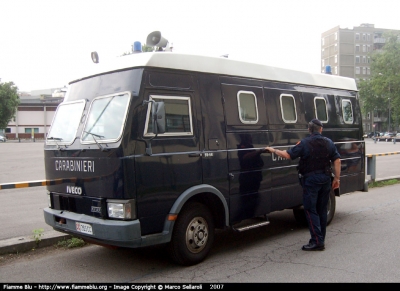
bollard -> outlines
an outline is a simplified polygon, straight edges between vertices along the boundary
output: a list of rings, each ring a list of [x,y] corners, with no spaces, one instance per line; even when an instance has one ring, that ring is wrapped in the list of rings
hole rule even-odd
[[[394,145],[395,143],[396,145],[396,138],[394,138],[392,140]]]
[[[367,175],[371,175],[371,178],[372,182],[375,182],[376,176],[376,155],[370,155],[372,156],[367,156],[367,167],[366,172],[367,170]]]

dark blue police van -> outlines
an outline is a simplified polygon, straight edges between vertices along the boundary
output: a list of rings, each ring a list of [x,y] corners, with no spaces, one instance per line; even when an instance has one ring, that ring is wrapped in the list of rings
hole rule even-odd
[[[287,160],[262,150],[267,145],[284,150],[291,147],[308,134],[307,122],[316,117],[324,123],[324,135],[332,139],[340,151],[342,163],[340,194],[365,190],[365,147],[357,88],[354,79],[324,74],[315,74],[238,61],[222,57],[211,57],[158,51],[133,54],[118,58],[114,64],[95,64],[96,72],[71,82],[64,100],[58,107],[44,146],[46,179],[51,181],[47,187],[49,205],[44,210],[45,221],[56,230],[102,245],[135,248],[159,244],[165,244],[173,260],[182,265],[194,265],[205,259],[213,244],[215,229],[231,229],[242,231],[268,225],[268,213],[291,208],[297,221],[304,222],[302,206],[302,193],[296,168],[298,161]],[[328,222],[332,221],[335,211],[335,194],[332,190],[328,211]]]

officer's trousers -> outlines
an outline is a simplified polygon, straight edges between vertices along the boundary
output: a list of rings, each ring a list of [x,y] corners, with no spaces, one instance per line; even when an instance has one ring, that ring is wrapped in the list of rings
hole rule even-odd
[[[303,205],[311,237],[310,242],[319,245],[324,245],[325,241],[327,221],[327,206],[331,189],[331,177],[324,174],[316,174],[303,178],[302,182],[303,190]]]

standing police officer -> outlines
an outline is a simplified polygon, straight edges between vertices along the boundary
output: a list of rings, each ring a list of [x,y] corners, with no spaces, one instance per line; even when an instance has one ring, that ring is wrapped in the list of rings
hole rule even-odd
[[[318,119],[314,119],[309,122],[308,128],[310,135],[299,142],[292,148],[288,150],[278,150],[267,146],[265,150],[284,158],[293,160],[299,157],[300,159],[298,168],[301,184],[303,188],[303,205],[311,237],[308,244],[303,246],[301,250],[308,251],[320,251],[325,249],[325,240],[327,221],[327,206],[331,189],[339,188],[341,164],[340,156],[333,142],[328,138],[321,136],[323,125]],[[333,174],[331,168],[333,162]],[[332,174],[334,175],[332,182]]]

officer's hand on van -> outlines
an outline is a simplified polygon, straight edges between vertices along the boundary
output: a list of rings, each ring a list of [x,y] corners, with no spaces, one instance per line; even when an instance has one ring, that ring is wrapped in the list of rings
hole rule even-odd
[[[271,147],[265,147],[265,152],[275,153],[275,149],[274,149]]]

